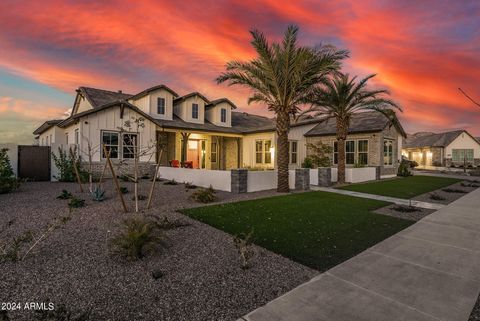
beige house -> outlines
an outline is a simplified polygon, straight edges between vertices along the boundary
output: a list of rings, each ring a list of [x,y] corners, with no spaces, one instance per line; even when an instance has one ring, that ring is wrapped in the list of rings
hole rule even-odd
[[[408,135],[402,153],[406,157],[417,162],[420,166],[425,168],[432,167],[459,167],[465,164],[468,166],[480,166],[480,142],[465,130],[457,130],[440,133],[420,132],[412,135]]]
[[[140,158],[142,171],[149,172],[163,150],[160,162],[163,166],[189,166],[196,169],[225,170],[237,168],[274,169],[276,165],[276,134],[273,119],[261,116],[236,111],[236,106],[226,98],[210,100],[200,93],[194,92],[181,96],[163,84],[145,90],[134,95],[86,87],[80,87],[77,91],[71,115],[67,119],[47,121],[34,131],[39,145],[76,145],[84,160],[87,156],[88,146],[92,147],[94,167],[100,171],[106,158],[100,146],[106,145],[114,162],[125,164],[126,171],[132,163],[132,148],[134,144],[142,150],[148,150]],[[349,167],[361,162],[369,166],[380,166],[384,175],[395,173],[401,148],[401,139],[403,131],[398,121],[392,124],[383,116],[364,113],[354,117],[349,138],[347,156]],[[306,142],[321,139],[334,146],[335,134],[334,126],[330,123],[321,123],[319,119],[306,117],[297,122],[292,122],[289,138],[290,169],[300,168],[302,163],[308,152]],[[143,118],[143,126],[137,130],[134,125],[130,128],[125,128],[125,122]],[[353,161],[350,151],[353,147]]]

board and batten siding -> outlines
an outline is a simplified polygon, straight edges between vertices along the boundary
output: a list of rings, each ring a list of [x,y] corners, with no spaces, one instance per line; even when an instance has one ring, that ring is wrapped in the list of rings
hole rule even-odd
[[[210,121],[212,123],[217,126],[227,127],[231,127],[231,109],[232,109],[231,105],[225,102],[222,102],[210,108],[205,112],[206,120]],[[221,110],[222,108],[226,110],[226,122],[221,122]]]

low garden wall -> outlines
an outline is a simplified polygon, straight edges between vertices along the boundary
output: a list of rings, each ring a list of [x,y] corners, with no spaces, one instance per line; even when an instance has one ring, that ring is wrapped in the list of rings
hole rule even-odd
[[[231,171],[214,170],[192,169],[185,168],[163,167],[159,167],[158,177],[163,179],[174,180],[181,183],[188,182],[193,184],[199,186],[207,188],[211,186],[215,189],[230,192],[231,190]]]
[[[338,178],[338,168],[318,168],[316,169],[310,169],[310,184],[315,185],[329,186],[332,182],[337,182]],[[362,168],[346,168],[346,182],[351,183],[356,183],[374,180],[376,179],[376,167],[364,167]],[[327,183],[324,179],[330,176],[330,183]],[[320,176],[324,176],[321,179]]]

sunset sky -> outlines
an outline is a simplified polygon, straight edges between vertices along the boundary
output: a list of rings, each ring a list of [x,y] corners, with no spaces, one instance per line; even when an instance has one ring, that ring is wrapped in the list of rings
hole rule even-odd
[[[262,105],[247,105],[248,91],[216,84],[214,80],[223,70],[226,61],[234,59],[251,59],[255,54],[250,46],[249,28],[259,28],[271,39],[279,40],[288,24],[295,23],[301,27],[300,42],[306,45],[329,43],[351,51],[351,57],[344,65],[344,71],[362,76],[372,73],[379,74],[372,85],[391,89],[393,99],[403,106],[402,122],[408,133],[419,131],[440,131],[463,128],[480,137],[480,109],[461,95],[457,88],[461,87],[474,98],[480,101],[480,0],[446,1],[282,1],[276,0],[186,1],[17,1],[1,0],[0,5],[0,142],[32,143],[32,131],[47,119],[60,118],[72,106],[76,87],[85,86],[135,93],[153,85],[165,84],[181,94],[198,90],[211,99],[227,96],[244,111],[269,115]]]

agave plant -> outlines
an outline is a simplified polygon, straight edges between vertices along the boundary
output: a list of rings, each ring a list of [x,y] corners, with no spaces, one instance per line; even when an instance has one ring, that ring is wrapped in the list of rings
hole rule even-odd
[[[104,190],[99,186],[97,186],[92,192],[92,197],[94,201],[99,201],[99,202],[104,200],[105,198],[105,190]]]

